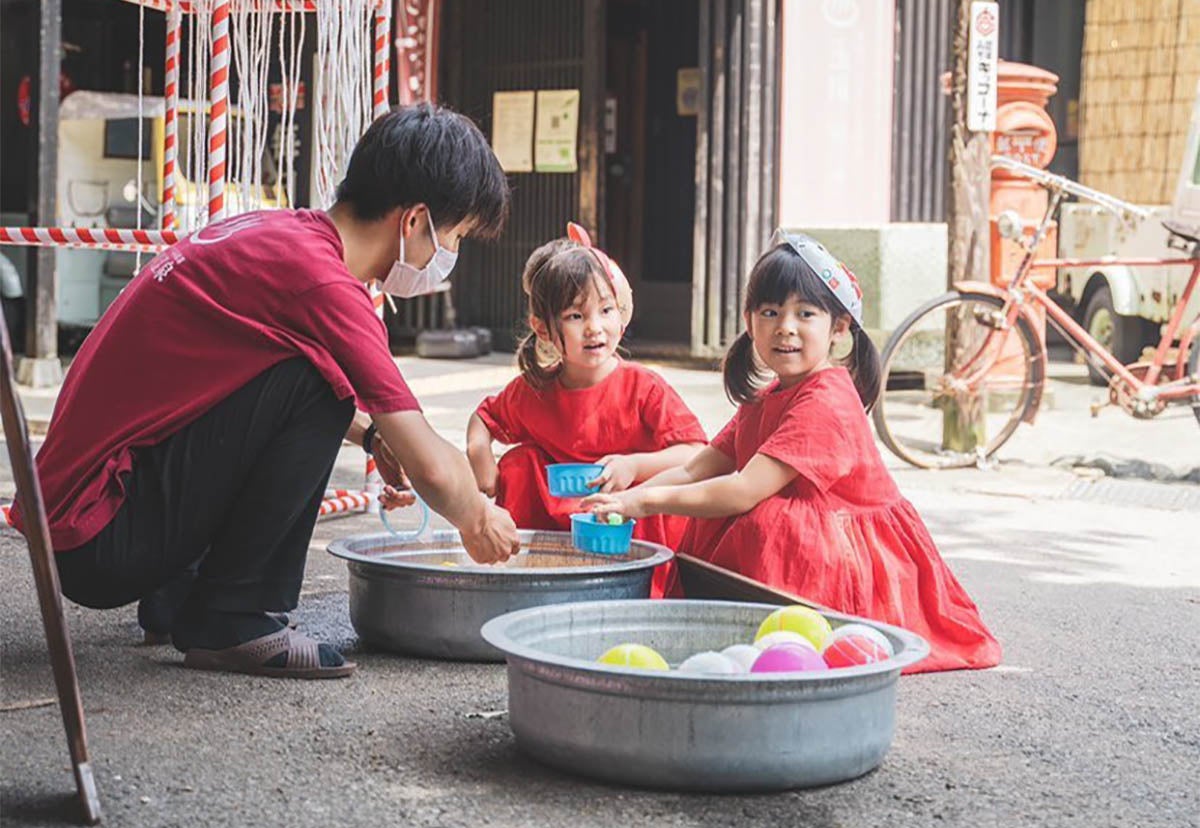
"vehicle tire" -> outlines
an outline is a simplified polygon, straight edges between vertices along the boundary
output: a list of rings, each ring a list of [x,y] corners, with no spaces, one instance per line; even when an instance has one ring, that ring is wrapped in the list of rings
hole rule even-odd
[[[1121,364],[1128,365],[1138,360],[1146,343],[1145,334],[1148,326],[1140,317],[1120,315],[1115,310],[1110,288],[1103,284],[1089,298],[1084,311],[1082,324],[1091,336],[1108,349]],[[1109,378],[1107,372],[1101,370],[1091,359],[1087,360],[1089,377],[1093,385],[1108,386]]]
[[[1002,298],[986,293],[952,291],[917,308],[894,332],[882,352],[882,391],[872,414],[879,439],[899,458],[919,468],[957,468],[973,466],[991,455],[1010,438],[1016,428],[1039,403],[1045,376],[1045,349],[1026,317],[1019,315],[1014,326],[1005,331],[995,324],[1006,304]],[[971,404],[982,400],[982,415],[979,419],[985,443],[969,450],[954,450],[949,429],[956,427],[948,405],[959,405],[965,399]],[[963,342],[979,344],[965,346],[956,359],[962,370],[974,365],[983,367],[983,378],[964,379],[960,372],[948,372],[944,334],[953,318]]]

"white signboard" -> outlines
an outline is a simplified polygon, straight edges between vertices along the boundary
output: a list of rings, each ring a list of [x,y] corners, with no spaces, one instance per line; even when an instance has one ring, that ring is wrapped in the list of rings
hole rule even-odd
[[[514,91],[510,92],[495,92],[493,98],[492,147],[505,172],[531,172],[533,168],[533,148],[535,91]]]
[[[996,127],[999,15],[998,2],[971,2],[967,83],[967,128],[972,131],[994,131]]]

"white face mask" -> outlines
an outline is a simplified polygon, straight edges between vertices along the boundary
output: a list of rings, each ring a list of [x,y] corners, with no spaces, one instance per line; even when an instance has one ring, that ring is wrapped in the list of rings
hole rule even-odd
[[[435,292],[440,284],[448,278],[457,261],[458,254],[441,246],[430,214],[427,210],[430,231],[435,251],[429,262],[423,267],[419,269],[405,261],[405,244],[403,232],[401,235],[399,257],[383,282],[382,287],[383,292],[401,298],[409,298]]]

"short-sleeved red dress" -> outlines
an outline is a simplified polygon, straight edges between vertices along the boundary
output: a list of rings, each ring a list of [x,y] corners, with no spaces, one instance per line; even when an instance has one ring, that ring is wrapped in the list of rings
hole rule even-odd
[[[834,609],[904,627],[924,637],[931,645],[931,656],[906,671],[921,672],[994,666],[1000,662],[1001,648],[980,617],[976,606],[942,559],[920,516],[902,495],[883,464],[849,372],[842,368],[829,368],[788,389],[767,388],[754,403],[744,405],[712,442],[712,447],[733,458],[739,471],[759,452],[794,467],[800,474],[785,488],[744,514],[724,519],[693,520],[679,550]]]
[[[514,446],[500,460],[495,502],[510,512],[519,528],[570,531],[570,514],[581,511],[579,499],[553,497],[549,493],[545,467],[553,463],[593,463],[605,455],[655,452],[680,443],[707,443],[707,438],[695,415],[658,373],[624,360],[606,379],[587,389],[567,389],[556,383],[540,391],[532,387],[523,376],[515,379],[497,395],[487,398],[476,411],[496,441]],[[675,549],[687,526],[685,517],[655,516],[637,521],[635,537]],[[652,595],[662,596],[664,584],[673,578],[673,565],[657,569]]]

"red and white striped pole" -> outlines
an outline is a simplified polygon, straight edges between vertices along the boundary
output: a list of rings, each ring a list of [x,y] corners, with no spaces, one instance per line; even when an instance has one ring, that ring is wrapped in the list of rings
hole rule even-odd
[[[177,242],[180,236],[175,232],[167,230],[161,231],[115,228],[51,227],[0,227],[0,243],[21,246],[62,247],[93,249],[156,252]]]
[[[164,77],[164,138],[163,181],[161,202],[163,210],[161,229],[173,230],[175,222],[175,172],[177,157],[177,125],[180,42],[182,14],[178,0],[167,11],[166,22],[165,68]]]
[[[208,221],[213,222],[223,219],[226,214],[225,194],[226,184],[226,160],[228,112],[228,80],[231,42],[229,34],[230,0],[216,0],[212,16],[212,46],[210,84],[210,126],[208,174],[209,190]]]
[[[389,109],[390,49],[391,29],[390,4],[384,3],[376,9],[375,14],[373,77],[373,119],[385,114]]]

